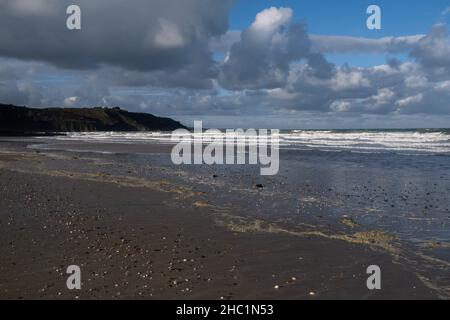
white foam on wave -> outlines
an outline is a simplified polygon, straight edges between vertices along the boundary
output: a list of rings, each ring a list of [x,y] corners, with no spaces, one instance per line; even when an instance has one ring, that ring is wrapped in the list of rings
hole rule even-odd
[[[337,151],[341,150],[345,151],[366,152],[412,152],[425,153],[450,154],[450,135],[437,131],[429,132],[407,131],[345,131],[341,132],[329,131],[310,131],[294,130],[288,132],[280,133],[280,147],[288,149],[316,149],[326,151]],[[64,141],[80,141],[96,143],[147,143],[170,144],[175,143],[171,138],[171,133],[165,132],[147,132],[129,133],[107,132],[98,132],[94,133],[69,133],[65,136],[55,138]],[[193,133],[185,136],[185,138],[191,138],[201,135],[204,142],[208,143],[217,138],[222,138],[226,144],[225,131],[218,135],[214,135],[209,133],[197,134]],[[234,137],[236,140],[235,144],[252,143],[258,143],[258,136],[245,137],[236,133]],[[261,141],[265,142],[266,138]]]

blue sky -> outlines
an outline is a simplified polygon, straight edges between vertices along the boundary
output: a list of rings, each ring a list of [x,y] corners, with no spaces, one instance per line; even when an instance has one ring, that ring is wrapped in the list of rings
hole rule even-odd
[[[238,0],[230,16],[230,29],[244,29],[251,23],[257,13],[270,6],[281,7],[291,7],[294,11],[294,19],[307,24],[310,34],[323,34],[346,35],[369,37],[395,36],[425,33],[441,18],[441,14],[450,4],[449,0],[401,0],[355,1],[317,0],[316,1],[306,0]],[[370,4],[375,4],[381,7],[383,18],[383,30],[371,31],[366,28],[366,9]]]
[[[436,23],[448,21],[449,15],[443,17],[442,13],[450,4],[449,0],[434,0],[430,1],[420,0],[405,0],[353,1],[319,0],[315,1],[307,0],[238,0],[230,16],[230,29],[242,30],[248,27],[257,13],[270,6],[292,8],[294,12],[294,21],[305,23],[310,34],[353,36],[357,37],[376,38],[395,36],[404,36],[418,34],[426,34]],[[338,64],[348,63],[354,66],[359,66],[363,67],[381,64],[386,61],[386,54],[372,53],[363,53],[361,54],[326,54],[327,59],[332,62]],[[366,12],[367,7],[372,4],[380,6],[382,13],[382,30],[368,30],[366,26],[366,20],[368,16]],[[405,55],[400,54],[390,56],[402,60],[406,59]]]

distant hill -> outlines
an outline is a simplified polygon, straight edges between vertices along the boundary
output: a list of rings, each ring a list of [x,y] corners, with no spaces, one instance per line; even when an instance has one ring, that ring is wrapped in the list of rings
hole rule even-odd
[[[0,134],[5,135],[11,135],[18,134],[23,135],[41,133],[74,132],[113,131],[172,131],[181,128],[185,128],[182,124],[169,118],[161,118],[150,114],[129,112],[118,108],[54,108],[38,109],[0,104]]]

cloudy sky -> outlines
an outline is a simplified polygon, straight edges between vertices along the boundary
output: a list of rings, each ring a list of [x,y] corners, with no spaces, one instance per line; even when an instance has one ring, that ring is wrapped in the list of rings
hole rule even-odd
[[[129,0],[0,0],[0,102],[37,107],[119,106],[132,111],[148,112],[177,119],[189,126],[195,120],[203,120],[208,127],[321,128],[450,127],[450,4],[448,0],[347,1],[317,0],[313,1],[295,0]],[[71,4],[80,5],[82,12],[82,30],[71,31],[66,28],[66,8]],[[368,30],[366,26],[366,9],[371,4],[380,5],[382,12],[382,30]]]

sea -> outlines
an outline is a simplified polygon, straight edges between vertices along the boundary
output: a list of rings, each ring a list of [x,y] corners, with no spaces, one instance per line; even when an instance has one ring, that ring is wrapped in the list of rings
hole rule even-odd
[[[281,149],[306,150],[318,150],[326,152],[335,152],[344,151],[364,153],[393,153],[418,155],[423,154],[450,154],[450,129],[399,129],[395,130],[281,130],[279,136],[279,145]],[[150,142],[165,144],[177,143],[177,140],[172,140],[172,133],[166,132],[97,132],[93,133],[67,133],[67,135],[58,137],[57,140],[114,143],[143,143]],[[205,143],[221,137],[225,138],[225,130],[221,130],[221,134],[211,134],[204,131],[201,135]],[[258,130],[257,135],[244,136],[251,142],[257,142]],[[236,134],[237,138],[243,139],[243,135]],[[192,133],[192,138],[199,134]]]

